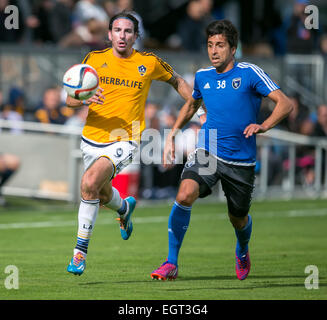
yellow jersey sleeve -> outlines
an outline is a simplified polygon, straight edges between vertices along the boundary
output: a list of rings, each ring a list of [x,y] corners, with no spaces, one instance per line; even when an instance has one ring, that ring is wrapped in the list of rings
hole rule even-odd
[[[92,51],[87,54],[84,58],[81,63],[83,64],[87,64],[91,66],[96,69],[99,67],[99,63],[101,63],[102,54],[108,51],[109,51],[109,47],[108,49],[96,51]]]
[[[154,66],[152,74],[152,78],[153,80],[164,81],[168,81],[173,75],[173,68],[166,62],[157,56],[153,53],[148,53],[145,55],[149,55],[154,57]]]
[[[92,51],[88,53],[84,58],[81,63],[84,64],[86,64],[88,59],[89,59],[92,54]]]
[[[93,53],[92,51],[88,53],[84,58],[81,63],[84,64],[88,64],[92,66],[92,57]]]

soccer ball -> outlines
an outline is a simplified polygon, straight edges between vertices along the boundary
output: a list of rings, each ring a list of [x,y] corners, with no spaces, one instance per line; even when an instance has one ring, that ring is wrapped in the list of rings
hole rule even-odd
[[[80,100],[86,100],[93,96],[97,90],[99,86],[99,79],[97,73],[95,69],[89,65],[85,64],[77,64],[69,68],[64,75],[63,80],[63,86],[68,95],[73,98]]]

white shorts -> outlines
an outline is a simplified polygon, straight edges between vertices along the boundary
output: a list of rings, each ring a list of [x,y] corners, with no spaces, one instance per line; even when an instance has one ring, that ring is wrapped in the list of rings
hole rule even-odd
[[[105,157],[111,160],[114,166],[114,172],[111,179],[121,171],[132,162],[133,158],[137,152],[139,146],[137,142],[133,141],[120,141],[114,142],[107,144],[97,144],[89,141],[82,137],[81,145],[80,147],[82,151],[83,155],[84,165],[85,172],[95,161],[101,157]]]

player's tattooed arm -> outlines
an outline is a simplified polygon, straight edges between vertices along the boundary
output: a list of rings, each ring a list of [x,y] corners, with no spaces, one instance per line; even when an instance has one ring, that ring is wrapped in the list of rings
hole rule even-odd
[[[174,72],[171,78],[167,81],[170,85],[172,85],[175,90],[179,93],[184,100],[186,100],[191,96],[192,92],[192,90],[190,86],[178,73]]]

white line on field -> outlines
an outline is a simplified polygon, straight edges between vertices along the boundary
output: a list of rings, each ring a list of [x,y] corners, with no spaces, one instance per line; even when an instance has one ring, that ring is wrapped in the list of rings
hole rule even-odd
[[[317,209],[307,208],[309,209],[295,210],[280,211],[262,212],[256,211],[256,219],[257,218],[292,217],[327,216],[327,209]],[[0,230],[13,229],[20,229],[41,228],[62,227],[73,226],[77,225],[77,216],[76,220],[62,221],[54,221],[32,222],[10,223],[4,224],[0,224]],[[168,223],[168,213],[167,216],[138,217],[133,218],[133,222],[136,224],[157,223]],[[210,214],[197,214],[192,216],[191,219],[192,221],[208,219],[227,219],[227,213],[214,213],[214,212]],[[100,225],[112,224],[117,223],[112,219],[107,219],[99,219],[95,224]],[[257,215],[258,213],[261,215]]]

